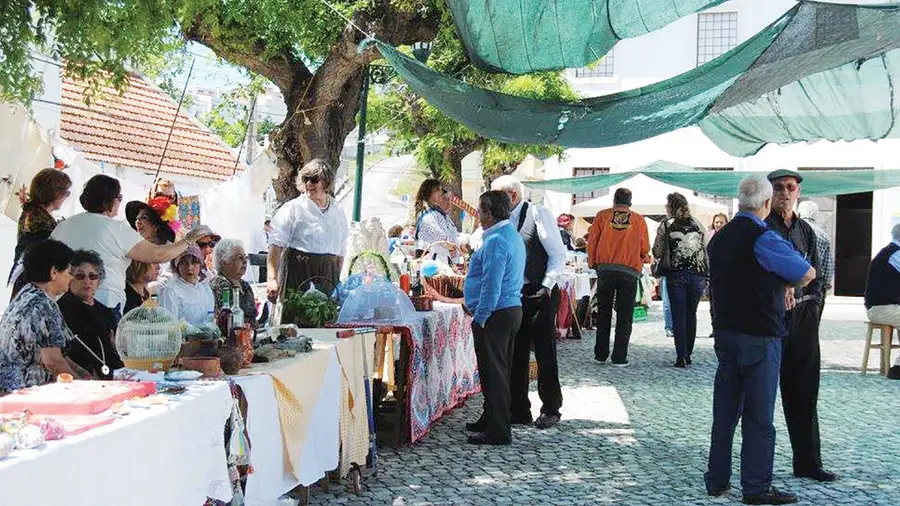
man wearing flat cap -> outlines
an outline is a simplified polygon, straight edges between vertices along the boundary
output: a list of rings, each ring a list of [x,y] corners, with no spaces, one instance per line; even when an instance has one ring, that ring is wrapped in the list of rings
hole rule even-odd
[[[805,287],[789,289],[786,298],[788,336],[784,344],[780,381],[783,407],[793,452],[793,471],[795,476],[823,482],[833,481],[838,477],[833,473],[825,470],[822,465],[817,410],[817,403],[820,380],[820,351],[819,340],[820,302],[824,297],[826,280],[818,277]],[[773,188],[772,211],[766,221],[768,226],[787,240],[813,267],[817,272],[824,272],[824,259],[819,257],[815,230],[795,213],[803,177],[795,171],[780,169],[767,174]]]

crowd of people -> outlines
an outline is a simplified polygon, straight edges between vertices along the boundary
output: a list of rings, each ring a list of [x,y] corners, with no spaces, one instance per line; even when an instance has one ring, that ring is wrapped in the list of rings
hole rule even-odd
[[[172,182],[161,178],[151,188],[145,201],[132,201],[125,204],[125,220],[117,220],[122,202],[120,181],[102,174],[88,179],[78,199],[84,211],[58,223],[52,216],[71,194],[71,180],[62,170],[44,169],[33,178],[19,221],[14,266],[8,279],[14,294],[0,321],[0,395],[21,388],[46,384],[63,372],[82,379],[112,379],[112,371],[123,366],[115,346],[115,331],[122,316],[153,298],[176,317],[196,327],[212,324],[215,313],[221,308],[224,289],[231,289],[240,305],[246,324],[257,326],[258,307],[251,285],[244,279],[249,259],[240,240],[224,239],[204,225],[180,231],[169,208],[178,204],[178,195]],[[273,303],[284,291],[299,289],[302,283],[318,275],[336,287],[346,244],[348,224],[338,205],[332,205],[330,168],[319,159],[307,164],[298,174],[298,188],[304,194],[284,205],[272,220],[269,287]]]
[[[464,290],[465,310],[470,316],[484,400],[482,416],[466,426],[472,444],[506,445],[512,441],[511,425],[532,425],[543,430],[562,422],[563,395],[560,385],[555,325],[561,294],[560,282],[569,252],[582,252],[597,275],[595,361],[628,367],[636,291],[646,264],[661,281],[667,328],[674,341],[674,368],[689,369],[697,333],[697,309],[702,297],[709,296],[718,365],[714,389],[714,412],[706,485],[709,495],[723,495],[730,487],[732,440],[737,421],[743,419],[742,487],[747,504],[782,504],[796,501],[796,496],[772,488],[775,398],[780,383],[796,476],[827,482],[838,478],[823,467],[817,413],[820,366],[818,329],[834,269],[829,235],[817,224],[818,208],[810,201],[800,202],[802,175],[790,170],[744,177],[738,188],[738,212],[732,220],[717,214],[708,228],[693,218],[687,199],[678,192],[667,196],[666,214],[651,245],[646,219],[631,208],[632,192],[624,187],[615,191],[612,208],[597,213],[586,237],[575,237],[573,215],[553,216],[546,207],[526,200],[522,184],[510,175],[497,178],[479,200],[480,238],[473,249],[455,225],[448,192],[438,180],[426,180],[417,192],[414,223],[391,229],[392,249],[405,237],[414,240],[417,251],[443,257],[448,264],[471,252]],[[164,208],[179,199],[171,181],[158,180],[145,201],[125,204],[126,221],[116,220],[123,199],[117,179],[100,174],[87,181],[78,199],[85,211],[58,223],[51,216],[71,194],[71,181],[63,172],[49,168],[35,175],[20,219],[14,266],[9,276],[14,295],[0,322],[0,394],[50,382],[60,373],[82,378],[107,379],[123,364],[115,349],[115,330],[122,316],[154,296],[178,318],[200,327],[221,307],[225,289],[237,294],[246,324],[256,325],[258,312],[252,288],[245,278],[249,258],[241,241],[221,237],[204,225],[180,232]],[[333,171],[321,160],[312,160],[297,173],[298,197],[284,204],[266,226],[268,239],[267,292],[271,302],[312,283],[336,289],[344,261],[350,226],[333,197]],[[870,322],[900,326],[900,227],[896,225],[892,241],[871,261],[865,297]],[[533,421],[528,395],[530,351],[535,351],[540,416]]]
[[[697,331],[697,308],[704,293],[710,297],[718,368],[714,388],[714,415],[706,483],[708,494],[718,497],[730,490],[732,443],[738,420],[743,420],[741,483],[746,504],[784,504],[797,502],[797,496],[772,487],[775,437],[774,410],[779,383],[793,456],[793,475],[822,482],[834,481],[838,477],[823,466],[817,412],[820,370],[819,325],[834,269],[829,237],[816,223],[818,208],[810,201],[798,204],[803,177],[795,171],[781,170],[744,177],[738,188],[739,211],[731,222],[726,215],[716,215],[708,229],[692,217],[686,197],[676,192],[667,197],[666,216],[651,247],[645,218],[631,209],[632,193],[624,187],[615,191],[612,208],[600,211],[591,223],[586,246],[589,265],[597,271],[597,331],[594,351],[597,362],[627,367],[637,284],[645,264],[653,263],[654,274],[664,278],[675,348],[674,368],[690,368]],[[552,234],[552,219],[543,207],[522,201],[518,181],[500,178],[480,197],[479,211],[484,229],[484,243],[473,255],[465,286],[466,309],[473,315],[473,332],[484,399],[482,416],[465,427],[477,434],[469,438],[470,444],[510,444],[512,425],[532,422],[521,370],[532,346],[538,363],[538,391],[542,404],[538,428],[559,424],[562,401],[553,335],[544,323],[559,289],[554,280],[568,244],[573,244],[569,215],[557,218],[558,234]],[[900,311],[900,227],[892,230],[893,240],[871,262],[865,300],[870,320],[898,326]],[[610,351],[611,316],[616,311],[615,340]]]

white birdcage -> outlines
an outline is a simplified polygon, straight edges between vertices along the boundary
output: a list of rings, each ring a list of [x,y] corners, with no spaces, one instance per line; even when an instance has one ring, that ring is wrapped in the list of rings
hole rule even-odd
[[[126,368],[152,371],[167,370],[172,364],[182,346],[182,325],[170,311],[158,306],[141,306],[127,313],[119,323],[116,335],[116,348]]]

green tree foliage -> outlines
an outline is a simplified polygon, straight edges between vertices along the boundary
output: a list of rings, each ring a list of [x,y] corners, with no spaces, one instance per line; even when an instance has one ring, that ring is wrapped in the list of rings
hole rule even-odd
[[[364,37],[359,28],[397,46],[434,38],[440,18],[433,0],[261,0],[4,0],[0,13],[0,100],[28,103],[41,89],[41,80],[32,70],[30,57],[34,50],[64,63],[66,73],[87,82],[94,92],[107,83],[122,89],[126,84],[130,70],[165,66],[170,56],[188,41],[204,44],[224,60],[271,80],[280,90],[291,113],[272,140],[280,171],[275,186],[281,200],[295,196],[294,173],[308,160],[320,156],[336,165],[345,136],[355,127],[355,118],[364,67],[378,56],[375,49],[359,52],[358,45]]]
[[[458,190],[461,186],[461,160],[474,151],[482,151],[483,177],[488,180],[512,171],[529,154],[541,157],[562,153],[562,148],[549,145],[517,145],[504,143],[484,138],[453,120],[410,91],[401,81],[395,79],[381,89],[373,89],[369,96],[368,122],[371,132],[381,127],[391,132],[390,149],[396,153],[413,153],[420,167],[427,169],[432,177],[439,178]],[[473,85],[514,95],[543,100],[577,100],[577,96],[560,71],[518,76],[485,73],[470,65],[447,13],[427,63],[436,70],[456,77]]]

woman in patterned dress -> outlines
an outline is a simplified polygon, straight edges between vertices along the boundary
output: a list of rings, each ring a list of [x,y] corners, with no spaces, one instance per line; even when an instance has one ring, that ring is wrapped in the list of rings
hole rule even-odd
[[[70,265],[74,254],[73,250],[61,242],[47,239],[31,246],[26,253],[24,261],[24,276],[27,282],[11,302],[0,321],[0,396],[18,389],[51,383],[57,375],[64,373],[77,375],[64,357],[62,351],[71,343],[72,335],[55,300],[68,290],[71,278]]]
[[[22,259],[27,248],[36,243],[49,238],[57,223],[51,213],[61,208],[66,199],[70,196],[70,191],[72,183],[68,175],[60,170],[50,168],[46,168],[37,173],[31,181],[27,199],[22,206],[22,212],[18,220],[17,239],[14,256],[13,269],[10,274],[9,283],[13,285],[12,295],[13,299],[25,283],[24,277],[20,275],[22,270]]]

